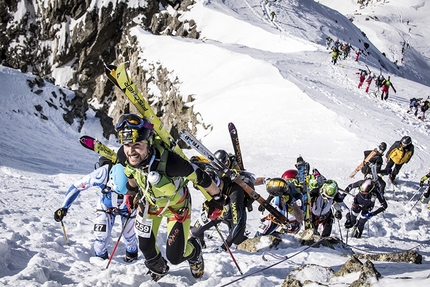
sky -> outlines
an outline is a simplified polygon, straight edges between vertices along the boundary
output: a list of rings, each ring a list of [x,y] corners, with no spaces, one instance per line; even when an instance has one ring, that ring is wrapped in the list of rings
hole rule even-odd
[[[223,149],[233,152],[227,126],[229,122],[234,122],[238,130],[245,168],[257,176],[274,177],[293,167],[299,154],[327,178],[336,180],[341,188],[363,177],[359,173],[354,180],[347,177],[363,159],[363,151],[375,148],[383,141],[390,145],[405,135],[412,136],[416,154],[399,172],[397,188],[387,185],[388,210],[370,220],[361,239],[349,238],[348,244],[338,245],[335,250],[324,247],[309,249],[269,269],[258,271],[280,260],[268,256],[265,262],[261,256],[265,250],[281,256],[291,256],[302,249],[298,235],[283,235],[278,249],[270,249],[262,243],[262,251],[255,253],[248,253],[232,248],[234,256],[245,276],[241,276],[228,254],[213,251],[222,243],[215,231],[206,232],[214,238],[206,240],[204,277],[198,281],[192,277],[187,262],[171,266],[168,275],[158,282],[152,282],[146,272],[143,258],[130,264],[124,263],[125,245],[120,243],[110,266],[94,260],[92,228],[99,190],[93,189],[82,192],[63,221],[69,240],[67,244],[60,224],[54,221],[53,212],[61,206],[66,192],[71,184],[93,170],[98,156],[78,144],[80,136],[87,135],[97,138],[114,149],[120,147],[114,138],[104,140],[100,123],[93,110],[89,110],[83,127],[79,132],[77,123],[70,125],[63,120],[63,106],[74,96],[71,91],[49,84],[31,89],[27,82],[35,77],[0,65],[0,103],[3,109],[0,115],[0,196],[0,286],[224,286],[280,286],[290,271],[305,264],[316,264],[329,267],[337,271],[353,253],[392,253],[415,249],[423,256],[423,264],[372,262],[383,277],[372,286],[424,286],[430,283],[429,210],[426,203],[419,203],[412,209],[418,195],[414,197],[420,178],[428,172],[430,156],[428,145],[429,124],[407,113],[410,98],[430,96],[429,84],[418,76],[421,66],[416,67],[417,71],[405,74],[376,51],[390,51],[397,41],[377,36],[398,33],[398,26],[366,23],[375,32],[375,37],[362,26],[371,41],[372,55],[355,60],[353,55],[333,66],[324,43],[325,34],[358,45],[360,32],[337,12],[308,0],[298,10],[298,1],[271,1],[265,5],[256,0],[238,1],[211,0],[198,2],[182,17],[196,20],[201,30],[202,40],[154,36],[137,27],[132,29],[142,49],[142,64],[161,62],[181,80],[180,92],[183,96],[194,95],[194,111],[200,112],[203,122],[213,126],[212,132],[199,127],[196,135],[211,150]],[[358,88],[358,69],[367,69],[379,74],[378,58],[382,60],[397,91],[384,102]],[[381,10],[387,15],[402,15],[401,19],[414,19],[408,24],[425,28],[427,18],[413,14],[428,8],[419,1],[410,1],[417,9],[401,6],[401,0],[385,3],[377,2],[359,12],[364,17]],[[414,49],[404,54],[405,62],[423,62],[428,38],[421,29],[411,39]],[[355,274],[326,282],[328,278],[316,272],[306,278],[320,281],[330,286],[347,286],[359,276]],[[257,231],[261,214],[254,202],[254,210],[248,214],[247,229],[252,237]],[[204,199],[199,191],[193,189],[193,223]],[[335,5],[341,13],[352,13],[357,8],[352,0]],[[334,223],[332,235],[345,238],[344,217],[340,224]],[[117,221],[109,250],[115,245],[121,229]],[[164,251],[166,234],[163,226],[159,233],[160,249]],[[262,195],[268,196],[262,185],[255,190]],[[346,197],[346,205],[351,206],[352,197]],[[271,11],[276,11],[274,22],[270,20]],[[189,157],[196,153],[191,150],[185,150]],[[334,1],[318,1],[329,6]],[[226,226],[220,225],[221,230],[226,234]]]

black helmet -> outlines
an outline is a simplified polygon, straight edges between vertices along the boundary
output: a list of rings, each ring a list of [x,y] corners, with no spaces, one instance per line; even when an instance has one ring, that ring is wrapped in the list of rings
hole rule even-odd
[[[403,138],[402,136],[401,143],[403,146],[407,146],[411,144],[412,142],[412,141],[411,137],[407,136],[404,136]]]
[[[230,161],[230,157],[228,153],[224,150],[220,149],[221,150],[218,150],[214,153],[215,157],[228,167],[230,167],[231,162]]]
[[[290,192],[290,188],[288,184],[284,179],[280,178],[273,178],[269,180],[266,185],[266,189],[269,194],[273,196],[279,196],[288,195]]]
[[[381,142],[379,146],[378,147],[379,151],[382,153],[386,150],[387,146],[388,145],[384,142]]]
[[[128,144],[150,139],[153,134],[153,125],[146,119],[142,118],[135,114],[122,114],[119,118],[115,127],[118,135],[119,142],[122,144]]]

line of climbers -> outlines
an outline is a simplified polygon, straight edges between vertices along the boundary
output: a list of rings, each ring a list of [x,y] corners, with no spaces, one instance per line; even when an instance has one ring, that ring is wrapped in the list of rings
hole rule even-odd
[[[124,261],[131,262],[138,259],[138,249],[143,255],[148,274],[156,282],[169,272],[169,263],[175,265],[188,261],[192,275],[196,278],[201,278],[204,272],[203,250],[206,246],[204,232],[223,223],[228,227],[228,236],[216,250],[223,253],[234,244],[238,245],[248,238],[247,225],[247,213],[253,210],[253,200],[241,186],[215,168],[204,157],[194,156],[188,161],[169,149],[154,132],[152,124],[147,120],[135,114],[124,114],[118,120],[115,127],[121,146],[117,153],[119,163],[115,164],[101,157],[95,170],[70,186],[62,206],[54,212],[54,220],[61,221],[67,215],[70,207],[81,192],[95,186],[101,189],[94,225],[94,255],[102,260],[109,258],[108,245],[115,219],[119,215],[124,231],[122,239],[126,246]],[[294,169],[288,169],[279,177],[259,177],[238,167],[236,156],[220,149],[214,155],[231,169],[236,170],[238,176],[250,187],[264,185],[269,196],[266,200],[290,220],[288,225],[282,224],[261,206],[257,209],[262,213],[260,223],[254,236],[281,233],[295,234],[301,230],[311,230],[315,233],[322,229],[321,236],[330,237],[335,219],[341,220],[347,210],[345,227],[354,229],[354,237],[361,238],[366,221],[389,208],[384,196],[386,184],[382,177],[388,175],[393,185],[402,166],[410,160],[414,153],[414,146],[410,137],[406,136],[389,147],[386,156],[386,167],[382,170],[383,156],[387,146],[384,142],[379,145],[374,156],[362,167],[364,178],[341,189],[334,179],[327,179],[314,167],[311,173],[309,164],[299,157]],[[199,217],[191,226],[192,194],[187,182],[192,182],[194,189],[210,194],[210,198],[203,203]],[[163,217],[167,220],[165,247],[164,253],[160,251],[161,242],[156,240]],[[344,200],[348,194],[354,197],[352,205],[348,207]],[[421,179],[422,184],[430,178],[428,174]],[[379,202],[379,207],[374,211],[375,199]],[[372,150],[363,152],[365,159]],[[355,188],[359,188],[357,194],[351,194]]]

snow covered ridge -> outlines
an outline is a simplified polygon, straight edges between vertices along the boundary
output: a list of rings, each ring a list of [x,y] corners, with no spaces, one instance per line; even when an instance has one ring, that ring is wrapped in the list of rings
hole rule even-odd
[[[229,42],[208,40],[204,43],[136,33],[146,59],[162,62],[182,80],[182,93],[196,95],[195,108],[214,129],[209,135],[200,130],[199,136],[212,151],[222,148],[232,151],[227,129],[228,122],[234,122],[239,131],[245,168],[259,176],[272,177],[279,176],[287,169],[294,168],[296,157],[300,154],[327,177],[336,180],[343,189],[353,181],[348,176],[363,159],[363,151],[374,148],[383,140],[389,145],[407,134],[412,137],[416,150],[412,160],[404,165],[398,177],[399,185],[395,192],[387,188],[388,207],[385,212],[370,220],[361,239],[349,238],[347,248],[342,246],[311,248],[293,257],[303,247],[297,235],[284,235],[277,249],[261,248],[276,255],[292,257],[271,268],[260,270],[283,259],[266,256],[269,261],[262,260],[262,252],[250,253],[233,248],[233,253],[244,275],[253,274],[230,285],[267,286],[281,286],[290,272],[297,278],[325,282],[330,286],[348,286],[361,275],[358,271],[335,280],[331,275],[352,258],[343,256],[352,252],[371,254],[416,251],[422,256],[422,264],[398,263],[369,259],[381,276],[372,286],[425,286],[429,284],[429,212],[426,201],[411,208],[418,198],[418,180],[429,170],[428,124],[407,113],[409,98],[430,94],[427,86],[391,74],[397,92],[383,102],[357,88],[358,77],[355,73],[364,63],[348,59],[335,66],[330,63],[330,55],[321,44],[315,53],[309,51],[308,46],[295,46],[297,53],[275,53],[246,46]],[[61,225],[53,220],[53,212],[59,207],[69,186],[93,169],[97,155],[81,147],[78,140],[81,135],[90,135],[103,140],[101,125],[90,110],[81,131],[62,120],[62,111],[50,108],[47,121],[35,115],[33,99],[48,100],[56,86],[49,87],[40,95],[28,94],[27,75],[18,73],[6,78],[1,66],[0,161],[0,267],[0,286],[161,286],[172,283],[178,286],[223,286],[241,277],[229,254],[213,251],[222,243],[215,231],[206,241],[207,247],[204,251],[205,273],[201,281],[193,280],[187,263],[171,267],[169,274],[158,283],[151,282],[142,259],[130,264],[123,263],[125,248],[121,242],[108,270],[104,262],[99,266],[93,263],[93,224],[95,203],[99,190],[93,190],[81,194],[63,221],[71,245],[66,244]],[[252,238],[260,222],[260,214],[254,204],[254,211],[248,213],[247,227]],[[193,199],[192,221],[198,216],[203,197],[191,187]],[[260,2],[225,1],[231,8],[224,11],[252,12],[240,8],[250,3],[259,6]],[[344,219],[334,223],[332,235],[340,238],[340,232],[345,235]],[[271,34],[280,32],[249,17],[249,22]],[[166,239],[165,225],[161,225],[159,242],[162,253]],[[120,233],[120,226],[116,222],[110,247],[111,251]],[[249,43],[255,35],[250,28],[240,35]],[[227,39],[230,33],[215,29],[213,33]],[[115,149],[118,145],[114,140],[104,142]],[[266,189],[258,187],[257,192],[266,197]],[[371,70],[379,72],[379,66],[368,65]],[[352,196],[345,199],[348,206],[352,204]],[[215,15],[207,14],[207,20],[214,19]],[[226,232],[225,226],[220,224],[221,232]],[[221,1],[209,1],[214,4],[221,5]],[[301,272],[295,268],[306,266]],[[15,113],[16,107],[24,113]],[[340,38],[347,39],[348,35],[344,34]],[[359,259],[365,265],[367,259]]]

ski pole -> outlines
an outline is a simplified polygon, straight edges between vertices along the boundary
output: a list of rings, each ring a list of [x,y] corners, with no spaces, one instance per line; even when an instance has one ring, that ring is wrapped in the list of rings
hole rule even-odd
[[[69,242],[68,237],[66,233],[65,227],[63,221],[64,220],[59,221],[61,222],[61,224],[63,232],[66,242],[67,245],[69,245]]]
[[[343,238],[341,228],[340,220],[338,219],[337,218],[338,223],[339,231],[341,239],[342,243],[343,242]]]
[[[247,274],[240,277],[225,284],[220,286],[220,287],[224,287],[232,284],[247,277],[251,276],[255,274],[263,271],[273,267],[280,264],[285,261],[292,258],[293,257],[315,246],[318,246],[322,241],[326,239],[325,237],[324,237],[315,242],[303,249],[290,256],[283,256],[285,257],[281,260],[277,262],[265,267]]]
[[[106,269],[108,268],[113,258],[115,252],[117,248],[124,231],[128,223],[130,218],[131,218],[131,214],[135,211],[134,210],[130,213],[129,213],[123,226],[121,232],[115,245],[113,249],[110,257],[107,264]]]
[[[215,227],[219,235],[222,240],[224,245],[229,253],[231,257],[239,271],[242,276],[243,274],[243,273],[240,268],[230,249],[219,228],[218,225],[215,225]]]
[[[367,226],[368,234],[367,234],[369,238],[370,236],[370,221],[367,222]]]
[[[423,186],[420,186],[419,188],[415,190],[413,195],[412,196],[409,200],[409,202],[412,201],[412,200],[415,196],[421,189]]]
[[[346,235],[346,239],[345,244],[348,245],[348,244],[349,230],[347,229]]]
[[[409,211],[410,214],[411,212],[417,204],[423,197],[424,191],[419,198],[414,204],[410,210]]]

